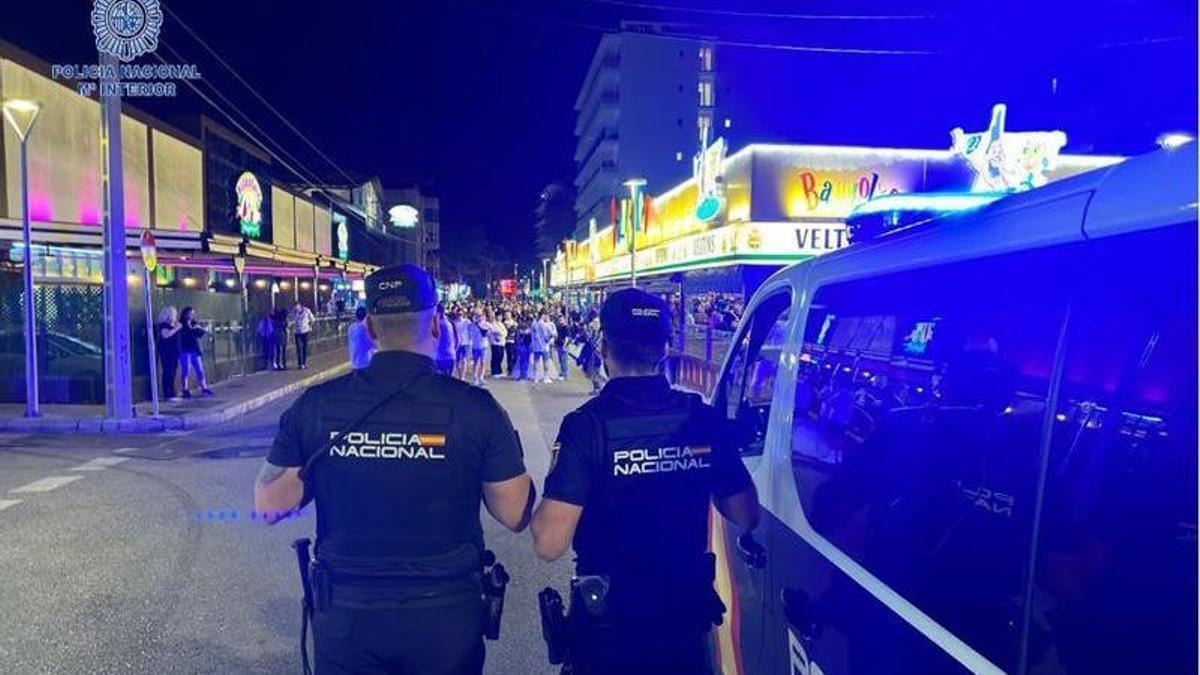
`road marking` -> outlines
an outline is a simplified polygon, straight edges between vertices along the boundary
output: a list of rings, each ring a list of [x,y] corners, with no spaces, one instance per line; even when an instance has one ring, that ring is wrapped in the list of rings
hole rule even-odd
[[[127,448],[120,448],[113,451],[116,454],[121,454],[135,452],[141,449],[139,448],[125,447]]]
[[[8,508],[16,505],[22,502],[20,500],[6,499],[0,499],[0,512]]]
[[[98,457],[78,466],[74,467],[69,470],[76,471],[101,471],[108,467],[116,465],[129,460],[129,457]]]
[[[84,478],[81,476],[51,476],[9,491],[15,493],[35,493],[48,492],[62,486]]]

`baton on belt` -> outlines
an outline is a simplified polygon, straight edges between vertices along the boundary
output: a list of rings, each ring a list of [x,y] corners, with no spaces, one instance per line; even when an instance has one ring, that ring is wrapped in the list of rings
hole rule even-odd
[[[301,538],[294,541],[292,545],[296,553],[303,592],[302,619],[300,642],[300,651],[303,673],[307,675],[311,675],[312,671],[308,655],[307,642],[308,627],[313,613],[313,592],[309,573],[311,562],[310,550],[311,542],[309,538]]]

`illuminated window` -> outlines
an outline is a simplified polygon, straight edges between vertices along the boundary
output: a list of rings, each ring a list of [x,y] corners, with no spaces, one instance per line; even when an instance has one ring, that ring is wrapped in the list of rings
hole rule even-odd
[[[683,159],[683,154],[680,150],[675,153],[675,158],[677,162],[681,162]]]
[[[701,115],[698,119],[699,140],[701,145],[707,145],[707,144],[712,126],[712,119],[706,115]]]
[[[713,88],[713,83],[710,81],[702,81],[698,83],[699,102],[702,107],[709,107],[713,106],[714,95]]]
[[[725,118],[724,121],[724,128],[728,129],[729,128],[731,127],[731,119],[729,118]]]
[[[700,69],[703,72],[711,72],[714,68],[713,47],[703,47],[699,49]]]

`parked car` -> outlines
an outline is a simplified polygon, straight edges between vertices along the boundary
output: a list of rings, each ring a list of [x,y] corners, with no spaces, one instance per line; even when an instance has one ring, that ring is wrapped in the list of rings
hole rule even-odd
[[[713,402],[757,434],[745,456],[767,513],[756,537],[767,548],[766,568],[754,569],[717,517],[713,543],[721,561],[717,584],[730,594],[731,619],[721,628],[716,650],[723,672],[792,674],[1197,672],[1197,151],[1193,143],[995,201],[975,211],[911,225],[780,271],[754,294],[724,364]]]
[[[103,402],[103,349],[96,344],[55,331],[44,331],[38,333],[39,369],[39,397],[44,403]],[[23,401],[25,397],[24,332],[15,330],[0,330],[0,397],[8,401]]]

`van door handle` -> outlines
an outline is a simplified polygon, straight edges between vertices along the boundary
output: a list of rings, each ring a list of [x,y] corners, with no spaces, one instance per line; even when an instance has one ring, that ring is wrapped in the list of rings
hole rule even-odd
[[[815,619],[812,603],[809,597],[804,591],[794,588],[786,588],[781,591],[780,598],[784,616],[799,638],[809,642],[821,636],[821,630]]]
[[[749,567],[753,569],[762,569],[766,566],[767,558],[766,550],[753,536],[752,531],[747,531],[737,537],[736,542],[739,554],[744,563]]]

